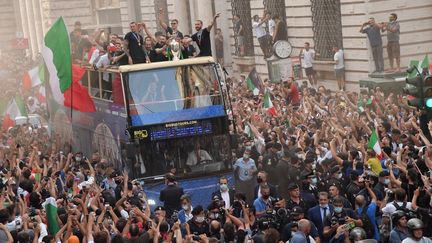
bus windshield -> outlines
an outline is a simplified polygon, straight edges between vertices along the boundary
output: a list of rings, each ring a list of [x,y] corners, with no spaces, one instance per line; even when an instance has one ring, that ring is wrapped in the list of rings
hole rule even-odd
[[[128,73],[126,82],[124,82],[126,95],[128,100],[130,114],[132,126],[142,126],[180,121],[203,119],[215,117],[224,116],[225,112],[217,72],[214,64],[202,64],[195,65],[172,67],[132,72]]]

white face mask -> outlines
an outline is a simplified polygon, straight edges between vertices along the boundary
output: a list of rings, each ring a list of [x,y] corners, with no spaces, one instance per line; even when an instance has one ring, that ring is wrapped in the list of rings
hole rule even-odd
[[[244,154],[243,157],[245,159],[249,159],[249,154]]]
[[[189,211],[189,205],[185,204],[186,205],[182,205],[183,210],[187,211],[188,209]]]
[[[205,219],[204,216],[197,216],[195,220],[197,223],[203,223]]]

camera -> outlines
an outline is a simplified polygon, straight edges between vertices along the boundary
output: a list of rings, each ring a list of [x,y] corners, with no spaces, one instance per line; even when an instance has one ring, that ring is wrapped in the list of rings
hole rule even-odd
[[[192,239],[195,241],[200,241],[201,239],[201,237],[197,235],[193,235]]]

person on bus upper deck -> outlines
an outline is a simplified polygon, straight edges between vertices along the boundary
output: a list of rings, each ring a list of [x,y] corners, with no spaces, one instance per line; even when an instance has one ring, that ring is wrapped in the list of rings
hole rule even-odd
[[[166,22],[165,24],[164,17],[164,11],[161,7],[159,10],[159,14],[158,18],[159,24],[166,32],[166,35],[169,37],[173,36],[173,37],[181,39],[183,38],[183,34],[178,29],[178,20],[176,19],[171,20],[171,27],[168,26]]]
[[[211,45],[210,32],[216,20],[220,15],[220,13],[217,13],[214,17],[212,23],[211,21],[210,25],[205,28],[203,28],[203,22],[200,20],[196,20],[195,25],[196,33],[192,35],[191,39],[196,42],[200,50],[198,56],[212,56]]]
[[[145,63],[146,61],[145,54],[143,46],[144,46],[144,41],[143,37],[139,34],[139,27],[137,23],[131,21],[130,26],[130,32],[126,34],[124,38],[128,41],[128,45],[127,49],[129,49],[132,60],[134,64],[141,63]]]

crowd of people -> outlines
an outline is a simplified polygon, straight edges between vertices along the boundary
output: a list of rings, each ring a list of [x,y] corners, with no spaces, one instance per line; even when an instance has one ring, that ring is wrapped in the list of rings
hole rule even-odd
[[[184,192],[173,174],[167,174],[165,180],[167,187],[160,194],[160,199],[165,205],[156,207],[148,203],[142,183],[128,178],[128,173],[115,170],[110,163],[95,153],[89,159],[79,152],[72,153],[69,146],[60,144],[58,136],[50,136],[45,128],[35,129],[25,125],[2,132],[1,150],[0,242],[233,242],[356,242],[367,239],[382,242],[430,242],[428,229],[431,213],[430,144],[429,140],[432,123],[424,126],[422,113],[407,105],[406,97],[395,94],[385,94],[378,88],[368,93],[341,92],[333,93],[321,86],[317,90],[306,85],[298,85],[292,79],[279,84],[264,82],[263,87],[270,93],[276,113],[269,113],[263,104],[264,93],[255,94],[248,89],[243,76],[240,80],[230,79],[235,129],[239,137],[238,148],[233,151],[237,158],[233,163],[235,182],[235,188],[230,188],[228,178],[220,177],[219,188],[208,200],[210,205],[196,205]],[[374,136],[381,150],[371,149],[368,145]],[[48,204],[54,201],[58,207],[53,218]]]
[[[321,242],[325,243],[373,241],[384,242],[431,242],[432,233],[427,230],[431,223],[432,146],[431,141],[432,123],[427,123],[425,113],[407,105],[407,97],[397,94],[386,94],[379,88],[358,93],[341,91],[335,93],[313,82],[298,84],[293,78],[276,84],[265,80],[257,94],[248,88],[246,77],[226,81],[230,88],[233,118],[235,122],[231,132],[237,136],[238,147],[232,151],[235,158],[232,163],[235,186],[230,188],[229,178],[219,178],[219,188],[208,200],[208,205],[195,205],[190,196],[185,194],[174,174],[168,173],[165,177],[166,188],[160,192],[160,200],[164,205],[153,206],[148,201],[142,183],[137,180],[130,180],[127,172],[115,170],[112,164],[96,152],[88,159],[81,152],[73,151],[69,144],[61,144],[61,138],[42,127],[38,129],[24,124],[0,133],[0,242],[87,242],[91,243],[120,242],[193,242],[214,243],[218,242],[267,243],[285,242],[300,243]],[[196,33],[190,36],[184,35],[177,29],[178,20],[171,20],[171,27],[163,21],[163,11],[160,11],[159,23],[167,32],[154,35],[149,32],[144,23],[130,23],[131,31],[122,38],[112,33],[103,38],[103,31],[98,31],[91,39],[77,21],[71,38],[74,62],[91,65],[98,68],[117,63],[121,65],[171,60],[171,41],[181,42],[182,58],[211,55],[210,32],[214,22],[204,28],[201,20],[195,23]],[[191,46],[191,40],[200,48],[198,55]],[[140,29],[148,35],[144,38],[139,34]],[[272,101],[272,112],[268,106],[268,98]],[[257,28],[262,25],[256,16]]]

